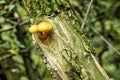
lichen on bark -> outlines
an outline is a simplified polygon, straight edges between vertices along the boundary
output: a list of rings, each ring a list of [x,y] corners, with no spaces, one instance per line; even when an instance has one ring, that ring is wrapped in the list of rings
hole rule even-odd
[[[30,14],[32,24],[37,24],[41,22],[42,21],[46,21],[51,23],[53,27],[53,31],[51,32],[49,37],[45,40],[41,40],[38,35],[39,34],[33,34],[33,41],[35,45],[38,49],[39,53],[41,53],[46,61],[47,63],[47,65],[55,75],[58,78],[64,80],[109,80],[109,78],[102,68],[98,63],[92,53],[94,53],[93,52],[89,44],[89,42],[84,35],[80,29],[81,19],[80,21],[80,16],[77,16],[70,3],[69,0],[23,0],[24,4],[25,4],[26,8]]]

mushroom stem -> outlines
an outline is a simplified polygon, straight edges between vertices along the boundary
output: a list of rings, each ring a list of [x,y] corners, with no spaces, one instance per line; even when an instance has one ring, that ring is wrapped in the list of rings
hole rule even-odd
[[[39,32],[38,34],[40,38],[45,40],[46,39],[48,38],[48,33],[46,32]]]

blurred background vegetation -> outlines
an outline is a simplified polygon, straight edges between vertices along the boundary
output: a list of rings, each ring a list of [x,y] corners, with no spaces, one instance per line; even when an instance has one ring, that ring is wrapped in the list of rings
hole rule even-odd
[[[50,71],[46,68],[45,63],[44,65],[45,62],[35,49],[32,43],[32,39],[31,35],[28,31],[29,25],[30,27],[29,16],[25,8],[23,5],[21,0],[0,0],[0,80],[56,80],[51,75]],[[95,55],[100,63],[107,73],[108,73],[109,77],[115,78],[116,80],[120,80],[120,75],[119,77],[120,71],[120,44],[120,13],[119,15],[120,9],[120,1],[118,0],[97,0],[93,2],[93,5],[91,10],[88,16],[85,27],[84,26],[83,31],[88,39],[89,39],[91,44],[95,49]],[[90,2],[89,0],[85,0],[80,2],[82,2],[83,3],[78,3],[76,4],[84,5],[88,6]],[[88,7],[81,7],[81,9],[87,10]],[[77,7],[73,0],[73,2],[72,6]]]

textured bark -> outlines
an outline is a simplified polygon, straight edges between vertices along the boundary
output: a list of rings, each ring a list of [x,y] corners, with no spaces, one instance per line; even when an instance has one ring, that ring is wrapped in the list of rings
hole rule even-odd
[[[33,0],[29,1],[26,0],[22,2],[24,2],[27,9],[30,14],[31,12],[31,23],[35,24],[40,22],[42,21],[46,21],[51,23],[53,27],[53,30],[50,34],[47,40],[42,40],[39,38],[39,34],[33,34],[33,40],[35,45],[39,52],[43,55],[43,59],[46,60],[47,66],[49,70],[49,67],[51,71],[56,78],[64,80],[110,80],[106,73],[99,64],[96,60],[93,54],[92,55],[92,50],[87,39],[85,37],[83,33],[81,32],[80,27],[81,22],[80,20],[80,16],[78,17],[70,4],[68,0],[48,0],[38,1]]]

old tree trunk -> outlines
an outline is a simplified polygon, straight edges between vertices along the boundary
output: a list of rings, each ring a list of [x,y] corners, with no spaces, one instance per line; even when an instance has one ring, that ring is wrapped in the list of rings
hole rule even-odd
[[[40,54],[42,54],[44,60],[46,60],[47,66],[51,71],[56,78],[60,80],[110,80],[106,73],[104,71],[96,60],[92,53],[92,49],[90,47],[89,43],[82,32],[81,33],[80,26],[82,21],[80,15],[78,17],[78,14],[73,8],[71,4],[68,0],[23,0],[23,2],[27,10],[30,15],[30,18],[31,24],[37,24],[43,21],[46,21],[52,24],[53,28],[53,30],[50,34],[48,39],[44,40],[41,40],[38,35],[39,34],[32,34],[33,38],[33,41]]]

